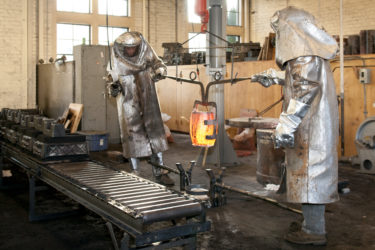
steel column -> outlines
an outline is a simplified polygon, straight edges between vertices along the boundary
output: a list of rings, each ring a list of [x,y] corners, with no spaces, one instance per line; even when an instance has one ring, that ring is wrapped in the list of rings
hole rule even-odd
[[[209,32],[208,36],[209,38],[208,61],[209,65],[208,72],[210,75],[210,81],[218,80],[222,80],[226,70],[226,52],[225,47],[228,45],[225,43],[226,37],[226,2],[223,0],[209,0]],[[237,165],[239,161],[224,128],[225,119],[224,117],[225,113],[224,108],[224,84],[218,84],[212,89],[213,95],[210,92],[209,96],[214,96],[214,100],[208,100],[211,101],[215,101],[217,105],[218,133],[216,142],[214,147],[208,149],[202,148],[197,160],[198,165],[202,165],[206,156],[206,163],[221,166],[228,166]],[[220,74],[220,79],[214,79],[214,74]]]

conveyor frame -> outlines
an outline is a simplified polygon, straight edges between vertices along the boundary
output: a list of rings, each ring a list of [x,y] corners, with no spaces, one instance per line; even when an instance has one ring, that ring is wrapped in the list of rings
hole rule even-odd
[[[186,217],[183,225],[175,225],[165,228],[153,230],[149,231],[148,225],[145,225],[141,219],[136,219],[125,212],[108,203],[103,202],[102,200],[94,196],[79,186],[64,178],[54,171],[49,167],[50,162],[43,162],[33,157],[14,146],[5,142],[1,142],[0,175],[0,185],[2,180],[3,159],[8,159],[14,164],[22,168],[29,175],[29,181],[34,181],[38,179],[59,191],[100,216],[106,221],[111,234],[112,239],[116,249],[118,248],[108,223],[116,225],[120,229],[124,231],[124,236],[121,242],[121,249],[136,249],[142,247],[142,249],[148,249],[147,245],[153,249],[163,249],[171,247],[184,245],[187,249],[195,249],[196,238],[196,234],[210,230],[210,222],[206,221],[204,208],[198,216]],[[156,242],[164,242],[155,247],[151,244]],[[169,219],[167,221],[176,222]]]

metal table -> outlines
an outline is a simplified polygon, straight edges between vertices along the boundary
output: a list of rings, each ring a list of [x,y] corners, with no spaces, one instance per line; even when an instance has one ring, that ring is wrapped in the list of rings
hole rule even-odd
[[[266,129],[275,129],[278,123],[278,118],[262,117],[255,117],[251,118],[247,117],[239,117],[237,118],[231,118],[226,120],[226,125],[227,125],[240,128],[245,128]]]

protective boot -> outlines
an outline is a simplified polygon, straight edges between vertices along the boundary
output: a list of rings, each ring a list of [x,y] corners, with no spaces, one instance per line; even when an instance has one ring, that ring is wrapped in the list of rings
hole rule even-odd
[[[324,217],[325,209],[325,205],[321,204],[302,204],[303,222],[298,221],[296,222],[292,222],[289,228],[289,230],[285,237],[286,240],[293,243],[298,244],[326,245],[327,241],[325,229],[325,221]]]
[[[327,241],[326,234],[317,234],[309,233],[305,232],[302,228],[300,230],[288,232],[286,236],[285,237],[286,240],[292,243],[298,244],[309,245],[309,244],[314,245],[326,245]]]
[[[152,168],[153,172],[155,178],[160,184],[168,186],[172,186],[174,185],[174,181],[169,177],[168,172],[169,174],[168,170],[165,170],[158,167],[153,166]],[[162,152],[158,152],[160,153],[154,154],[150,157],[154,158],[152,160],[160,164],[161,165],[163,165]]]
[[[302,222],[300,221],[295,221],[291,223],[288,230],[288,233],[300,231],[302,228]]]
[[[166,186],[173,186],[175,184],[173,178],[172,180],[168,174],[167,172],[166,174],[162,174],[160,178],[160,184],[162,184]]]

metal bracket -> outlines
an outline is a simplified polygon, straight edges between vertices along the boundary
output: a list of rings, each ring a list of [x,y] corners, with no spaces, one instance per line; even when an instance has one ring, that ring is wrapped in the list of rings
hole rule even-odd
[[[188,186],[191,184],[192,180],[192,170],[196,163],[195,161],[190,161],[190,167],[186,172],[184,169],[181,163],[176,163],[176,165],[180,173],[180,191],[185,191],[186,186]]]
[[[176,164],[178,171],[174,168],[166,166],[167,165],[162,165],[154,161],[150,160],[148,160],[148,163],[155,167],[161,168],[167,170],[171,173],[178,174],[180,177],[180,190],[183,191],[185,190],[185,187],[191,184],[191,180],[192,170],[196,163],[195,161],[190,161],[190,166],[188,170],[186,172],[184,169],[181,163],[176,163]]]
[[[112,224],[111,223],[107,221],[106,224],[107,227],[110,234],[111,239],[115,250],[119,250],[118,244],[116,238],[113,228]]]
[[[217,185],[217,184],[221,184],[224,182],[222,181],[224,173],[226,169],[224,166],[219,172],[219,175],[217,179],[212,169],[206,169],[206,171],[210,179],[210,184],[209,195],[212,206],[213,207],[218,207],[222,206],[226,204],[226,198],[225,194],[224,189],[221,185]]]
[[[4,186],[3,185],[3,167],[4,163],[3,159],[3,155],[0,153],[0,187]]]
[[[63,212],[44,214],[37,215],[35,210],[36,206],[36,192],[39,191],[46,189],[42,187],[37,187],[35,184],[36,178],[33,174],[28,174],[29,184],[29,220],[30,222],[41,221],[50,220],[59,218],[66,217],[78,214],[81,210],[82,209],[77,209],[65,211]]]

